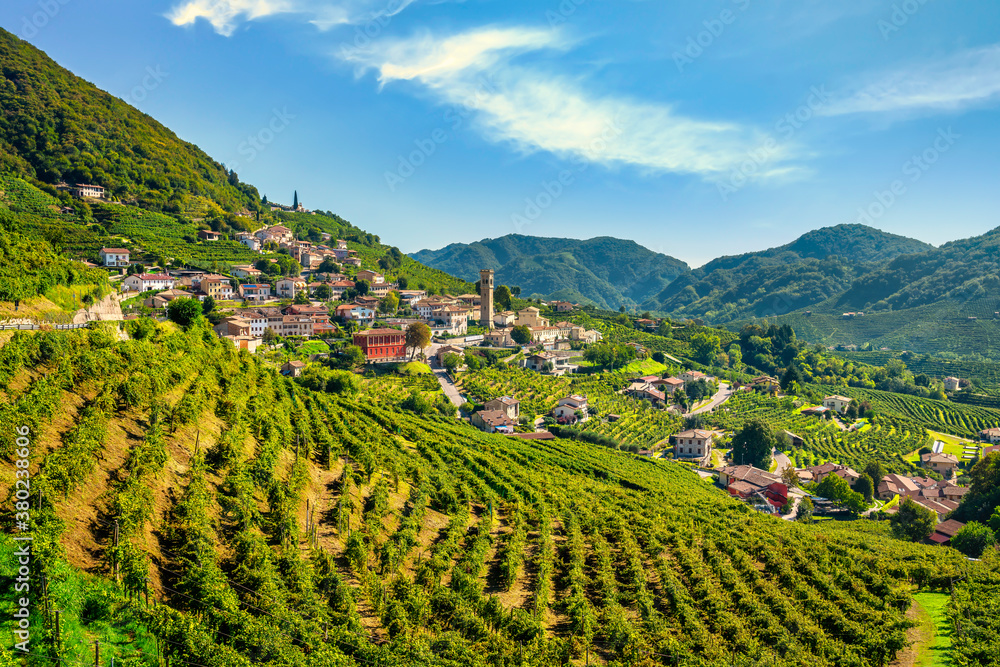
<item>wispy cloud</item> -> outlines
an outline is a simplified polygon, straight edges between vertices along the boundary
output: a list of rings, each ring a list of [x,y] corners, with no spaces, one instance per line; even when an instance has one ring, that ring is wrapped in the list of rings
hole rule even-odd
[[[920,64],[879,75],[860,88],[845,90],[821,111],[826,115],[832,115],[938,110],[953,111],[1000,100],[1000,44],[988,47],[966,50],[939,61]]]
[[[241,23],[282,14],[295,14],[305,17],[308,21],[322,30],[345,24],[363,23],[378,17],[393,17],[416,0],[188,0],[173,7],[166,17],[177,26],[192,25],[199,19],[207,20],[218,34],[230,37]]]
[[[416,82],[445,105],[459,105],[473,110],[479,127],[491,141],[509,141],[524,152],[544,151],[603,164],[625,164],[660,172],[674,172],[709,176],[725,174],[746,158],[749,152],[763,140],[761,132],[733,123],[698,119],[681,114],[671,106],[610,95],[601,96],[590,93],[580,81],[550,72],[539,60],[540,52],[572,49],[573,42],[562,31],[509,27],[487,27],[440,39],[427,35],[401,40],[381,40],[365,50],[344,55],[363,70],[375,69],[382,86],[398,81]],[[774,173],[787,174],[790,148],[775,157]],[[525,64],[529,53],[537,62]]]

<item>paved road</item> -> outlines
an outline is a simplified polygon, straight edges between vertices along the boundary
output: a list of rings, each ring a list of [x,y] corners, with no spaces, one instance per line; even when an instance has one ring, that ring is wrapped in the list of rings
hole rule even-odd
[[[466,402],[457,389],[445,369],[437,366],[436,357],[438,351],[443,344],[432,343],[425,351],[429,365],[435,375],[445,394],[457,408]]]
[[[709,403],[684,415],[685,417],[710,412],[717,407],[728,401],[734,392],[728,383],[720,383],[719,390]]]
[[[789,457],[783,453],[776,450],[772,450],[773,459],[777,462],[777,466],[775,470],[776,474],[780,474],[787,466],[795,467]]]

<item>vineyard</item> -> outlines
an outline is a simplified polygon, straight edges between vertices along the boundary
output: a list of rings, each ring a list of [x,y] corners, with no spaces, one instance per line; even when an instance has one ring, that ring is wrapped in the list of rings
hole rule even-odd
[[[905,474],[916,473],[918,469],[904,457],[927,443],[928,433],[924,427],[907,419],[881,413],[868,421],[865,427],[849,432],[842,431],[832,423],[815,417],[802,415],[791,397],[773,398],[754,392],[740,392],[709,416],[706,420],[715,427],[735,431],[748,421],[755,418],[764,420],[775,428],[789,431],[801,437],[805,443],[802,447],[788,447],[786,451],[799,468],[832,461],[861,470],[872,460],[880,461],[890,471]]]
[[[896,394],[875,390],[837,387],[836,392],[852,398],[869,402],[880,415],[892,416],[912,421],[925,428],[968,438],[976,438],[982,429],[1000,426],[1000,410]],[[821,391],[833,392],[834,388],[828,387],[816,387]]]
[[[590,408],[598,414],[578,427],[612,438],[621,445],[635,449],[648,449],[684,428],[679,416],[652,407],[648,402],[621,395],[617,391],[624,387],[633,374],[621,371],[593,375],[556,377],[544,375],[518,367],[488,367],[463,376],[462,386],[472,399],[480,403],[502,396],[511,395],[521,401],[521,415],[548,415],[557,404],[558,400],[570,394],[587,395]],[[617,421],[605,420],[609,414],[618,415]]]
[[[991,395],[1000,396],[1000,363],[989,361],[956,361],[937,358],[925,355],[920,355],[903,361],[912,374],[925,374],[932,378],[940,379],[951,376],[967,379],[976,379],[983,383],[984,389]],[[837,351],[830,354],[877,366],[883,366],[891,359],[901,359],[901,353],[889,351],[865,352],[843,352]]]
[[[549,665],[570,664],[726,666],[787,665],[862,667],[885,664],[904,645],[910,578],[945,587],[963,560],[947,549],[897,544],[892,540],[788,523],[755,513],[670,461],[654,462],[568,440],[527,442],[481,433],[449,417],[418,417],[369,400],[309,392],[201,329],[179,334],[157,327],[142,340],[117,341],[111,329],[17,336],[0,349],[0,428],[24,424],[31,428],[32,566],[32,652],[24,664],[92,664],[95,639],[101,642],[101,664],[154,665],[158,655],[176,665]],[[12,586],[0,590],[4,605],[12,607]],[[12,487],[14,466],[4,466],[4,484]],[[5,535],[0,552],[9,555],[13,544]],[[58,635],[52,610],[62,610]],[[13,558],[0,564],[10,578]]]

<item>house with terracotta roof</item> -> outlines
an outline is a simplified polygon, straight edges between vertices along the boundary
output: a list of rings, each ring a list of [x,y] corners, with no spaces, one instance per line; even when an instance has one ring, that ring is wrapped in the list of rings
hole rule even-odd
[[[189,292],[177,289],[171,289],[157,293],[150,297],[144,300],[143,305],[154,310],[159,310],[165,308],[167,304],[177,298],[189,298],[193,295]]]
[[[173,288],[175,280],[171,276],[164,274],[151,274],[144,273],[130,275],[122,281],[124,289],[129,291],[144,292],[154,290],[165,290]]]
[[[504,413],[507,417],[516,422],[520,417],[520,404],[518,400],[511,396],[502,396],[486,402],[484,405],[485,411],[499,411]]]
[[[880,482],[877,489],[877,495],[880,500],[890,500],[897,495],[902,496],[907,496],[920,490],[920,488],[911,478],[893,473],[885,476]]]
[[[764,498],[774,507],[782,507],[787,501],[788,488],[779,476],[748,465],[722,467],[718,472],[720,485],[732,495],[748,501],[758,494]]]
[[[956,520],[950,519],[937,524],[934,532],[928,539],[932,542],[943,545],[948,544],[953,537],[963,528],[965,524]]]
[[[958,467],[959,462],[957,456],[947,453],[942,452],[940,453],[928,453],[921,455],[921,462],[923,467],[948,475]]]
[[[513,433],[516,423],[502,411],[498,410],[482,410],[473,414],[471,421],[472,425],[487,433]]]
[[[103,248],[99,251],[100,263],[106,267],[124,267],[129,265],[130,261],[130,250],[122,248]]]
[[[262,302],[270,299],[270,284],[262,283],[264,284],[243,284],[239,285],[239,294],[242,299],[247,302]]]
[[[397,329],[381,328],[364,331],[354,334],[353,341],[356,346],[360,347],[368,363],[395,363],[407,361],[407,347],[404,332]]]
[[[589,406],[587,397],[583,395],[574,394],[559,399],[557,406],[553,409],[552,414],[559,424],[570,424],[589,419]]]
[[[813,475],[814,480],[818,483],[831,474],[833,474],[847,481],[850,486],[854,485],[860,477],[860,474],[849,467],[844,465],[830,462],[808,468]]]
[[[287,362],[281,366],[280,370],[283,375],[294,377],[299,377],[306,366],[306,363],[298,360],[294,360]]]
[[[689,429],[676,434],[672,437],[674,444],[674,454],[677,459],[693,459],[702,460],[711,456],[713,439],[717,434],[713,431],[698,429]]]

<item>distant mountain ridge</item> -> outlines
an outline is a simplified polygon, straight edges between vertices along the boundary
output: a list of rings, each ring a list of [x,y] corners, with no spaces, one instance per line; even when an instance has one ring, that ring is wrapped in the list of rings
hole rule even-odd
[[[672,257],[654,252],[633,241],[601,236],[585,240],[537,237],[513,234],[468,244],[455,243],[438,250],[423,250],[410,255],[413,259],[470,281],[477,280],[480,269],[494,269],[498,284],[516,285],[522,288],[522,295],[576,301],[589,301],[602,308],[617,309],[622,305],[636,305],[658,293],[678,277],[690,271],[687,264]]]

